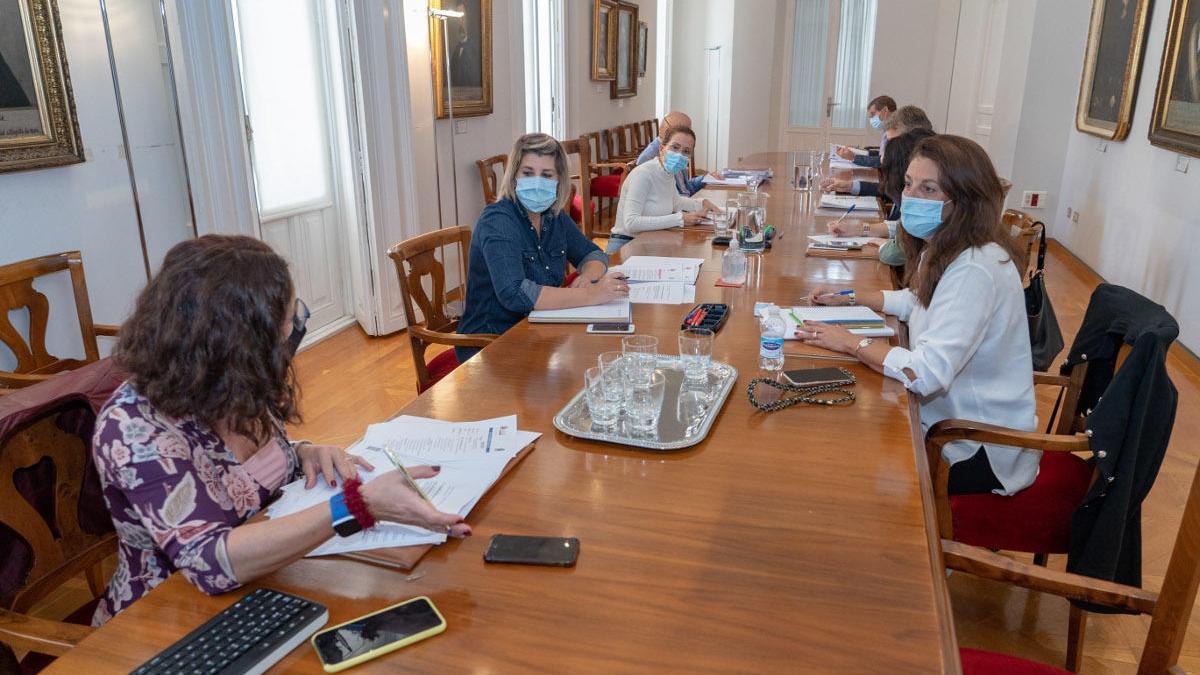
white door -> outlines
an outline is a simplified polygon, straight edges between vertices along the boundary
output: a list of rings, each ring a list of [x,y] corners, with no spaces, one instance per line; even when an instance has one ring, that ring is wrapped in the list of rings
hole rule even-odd
[[[866,115],[867,102],[873,97],[870,87],[876,26],[877,0],[796,0],[789,3],[786,19],[790,27],[785,42],[790,68],[782,101],[779,147],[788,150],[814,150],[827,148],[829,143],[856,145],[878,145],[881,132],[870,127]]]
[[[352,302],[351,297],[369,298],[369,289],[351,294],[352,279],[369,279],[371,275],[351,275],[362,266],[360,187],[357,177],[357,119],[350,108],[353,77],[343,39],[345,22],[334,0],[238,0],[233,9],[237,30],[237,43],[260,237],[290,262],[297,293],[313,312],[307,329],[311,339],[319,339],[350,324],[356,314],[369,332],[375,332],[371,302]]]

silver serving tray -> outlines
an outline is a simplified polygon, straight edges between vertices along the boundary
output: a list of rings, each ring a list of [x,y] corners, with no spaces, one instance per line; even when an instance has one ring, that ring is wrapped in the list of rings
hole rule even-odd
[[[581,389],[553,419],[554,426],[562,432],[575,437],[655,450],[677,450],[697,444],[706,437],[737,379],[737,370],[730,365],[715,361],[711,362],[707,382],[699,383],[686,383],[679,357],[659,355],[657,369],[667,378],[662,411],[656,432],[644,433],[629,428],[628,419],[623,413],[615,424],[602,427],[594,426],[587,406],[585,392]]]

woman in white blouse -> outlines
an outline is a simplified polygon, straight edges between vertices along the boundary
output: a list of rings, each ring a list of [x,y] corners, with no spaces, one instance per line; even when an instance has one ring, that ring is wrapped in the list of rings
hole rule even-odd
[[[909,261],[920,261],[908,266],[905,290],[836,295],[818,287],[809,297],[817,304],[861,304],[908,322],[911,346],[907,349],[863,338],[835,326],[809,323],[801,337],[813,344],[854,355],[869,366],[901,382],[919,398],[923,430],[944,419],[959,418],[989,423],[1024,431],[1034,431],[1037,425],[1029,337],[1021,281],[1022,255],[1001,220],[1003,187],[984,149],[970,139],[946,135],[921,140],[906,171],[898,240]],[[950,465],[949,490],[951,494],[993,493],[1011,495],[1032,484],[1038,473],[1041,451],[960,441],[944,445],[943,456]]]
[[[695,134],[689,127],[679,126],[668,130],[658,157],[653,161],[648,161],[634,168],[622,183],[614,224],[606,252],[611,254],[633,239],[638,233],[700,223],[704,211],[716,210],[716,206],[707,199],[701,200],[680,195],[675,183],[676,175],[688,166],[695,143]]]

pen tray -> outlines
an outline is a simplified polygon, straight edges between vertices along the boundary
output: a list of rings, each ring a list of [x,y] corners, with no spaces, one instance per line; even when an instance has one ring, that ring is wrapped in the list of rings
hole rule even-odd
[[[681,330],[692,328],[705,328],[717,333],[724,325],[728,316],[728,305],[721,303],[703,303],[697,305],[687,312],[683,323],[681,323]],[[688,326],[686,323],[686,318],[702,308],[708,312],[703,321],[695,326]]]

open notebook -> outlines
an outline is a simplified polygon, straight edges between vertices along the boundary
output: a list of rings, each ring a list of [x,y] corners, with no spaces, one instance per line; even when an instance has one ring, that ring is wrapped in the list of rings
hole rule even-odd
[[[632,307],[629,298],[621,298],[601,305],[549,310],[533,310],[528,317],[529,323],[632,323]]]
[[[826,193],[822,193],[818,208],[844,210],[849,209],[853,204],[856,212],[861,211],[879,211],[879,203],[877,197],[867,196],[841,195]]]

